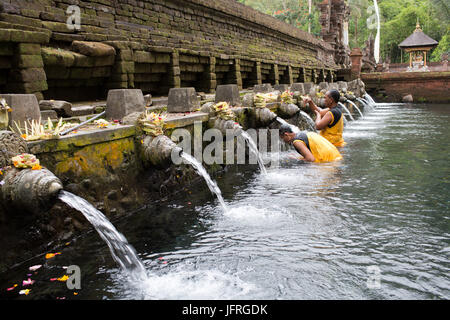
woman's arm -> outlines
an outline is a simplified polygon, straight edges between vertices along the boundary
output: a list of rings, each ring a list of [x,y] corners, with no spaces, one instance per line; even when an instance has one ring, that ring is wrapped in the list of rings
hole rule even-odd
[[[316,161],[315,160],[315,158],[311,152],[307,147],[306,144],[300,141],[297,141],[293,143],[293,144],[297,151],[303,156],[305,161],[312,162]]]

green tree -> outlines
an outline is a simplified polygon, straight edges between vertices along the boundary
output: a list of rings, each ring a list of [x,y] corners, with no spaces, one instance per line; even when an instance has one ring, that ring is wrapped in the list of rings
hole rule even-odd
[[[319,13],[316,5],[323,0],[238,0],[238,2],[242,3],[262,12],[270,15],[282,21],[292,25],[305,31],[309,31],[319,37],[321,28],[319,21]],[[311,4],[311,15],[309,12],[309,4]]]
[[[439,61],[442,53],[449,51],[450,26],[450,13],[449,0],[378,0],[380,12],[381,30],[381,39],[380,44],[381,58],[385,59],[389,56],[392,62],[401,62],[403,53],[397,46],[414,31],[418,19],[424,32],[435,40],[439,41],[439,45],[432,53],[432,60]],[[310,24],[312,33],[319,37],[321,28],[319,21],[319,13],[317,5],[323,0],[311,0],[313,13],[309,14],[309,0],[238,0],[238,1],[264,13],[271,15],[280,20],[307,31]],[[370,25],[374,20],[373,0],[346,0],[350,8],[349,31],[350,48],[364,46],[371,33],[374,37],[377,29]]]

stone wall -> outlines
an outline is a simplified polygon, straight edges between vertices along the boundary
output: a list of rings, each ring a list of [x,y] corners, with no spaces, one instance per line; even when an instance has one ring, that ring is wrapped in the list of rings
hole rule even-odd
[[[434,72],[404,72],[362,73],[361,78],[366,85],[367,92],[378,102],[401,102],[404,96],[411,95],[414,102],[443,103],[450,103],[450,98],[449,94],[450,90],[450,71]]]
[[[108,89],[119,88],[137,88],[154,95],[166,95],[170,87],[194,86],[197,91],[213,92],[219,84],[237,84],[243,88],[267,82],[274,84],[310,81],[320,82],[327,78],[332,79],[337,67],[334,60],[334,48],[309,34],[232,0],[144,0],[0,0],[0,93],[35,93],[39,99],[85,100],[105,97]],[[74,12],[66,10],[73,4],[80,9],[80,30],[71,30],[66,23]],[[95,51],[98,43],[108,46],[105,50]],[[80,49],[85,42],[88,50]]]
[[[320,12],[321,34],[322,38],[334,48],[334,58],[336,63],[343,67],[349,67],[350,63],[349,57],[350,49],[348,43],[348,24],[350,13],[350,8],[346,0],[323,0],[319,5]]]

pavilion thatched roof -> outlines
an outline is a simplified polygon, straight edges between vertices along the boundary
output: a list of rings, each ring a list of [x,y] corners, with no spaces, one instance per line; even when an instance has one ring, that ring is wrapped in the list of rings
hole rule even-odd
[[[407,48],[422,47],[434,47],[438,45],[438,42],[433,39],[424,33],[421,28],[419,24],[417,24],[416,29],[411,35],[402,42],[398,46],[403,49]]]

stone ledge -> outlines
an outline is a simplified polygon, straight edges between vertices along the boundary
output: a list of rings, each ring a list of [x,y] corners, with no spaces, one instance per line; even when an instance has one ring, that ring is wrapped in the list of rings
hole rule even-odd
[[[62,151],[67,151],[76,148],[84,147],[84,146],[116,140],[134,136],[136,132],[136,127],[131,125],[121,125],[121,126],[96,130],[87,132],[82,132],[66,136],[63,136],[58,139],[33,141],[27,143],[30,152],[37,155],[43,153],[52,153]]]
[[[209,121],[209,114],[201,112],[196,112],[194,113],[186,113],[188,114],[182,113],[168,114],[168,116],[165,121],[165,126],[167,129],[171,129],[185,127],[193,124],[198,121],[205,122]]]

